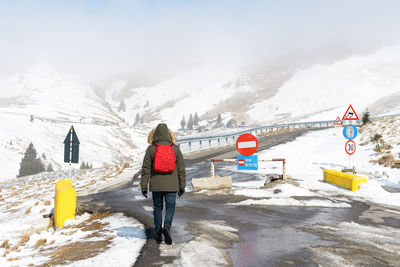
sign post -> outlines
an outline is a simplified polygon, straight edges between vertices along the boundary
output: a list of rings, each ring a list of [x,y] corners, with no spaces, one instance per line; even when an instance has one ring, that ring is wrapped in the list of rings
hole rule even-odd
[[[345,148],[346,152],[349,156],[349,169],[351,168],[350,159],[351,159],[351,155],[353,155],[354,154],[356,149],[356,145],[354,141],[352,140],[348,140],[345,145]]]
[[[356,146],[355,142],[351,139],[354,139],[357,135],[357,128],[351,124],[344,127],[343,132],[344,137],[349,140],[345,143],[345,148],[346,152],[349,156],[349,168],[351,168],[351,164],[350,159],[351,161],[351,155],[353,155],[355,151],[356,147]],[[356,112],[352,106],[351,104],[350,104],[342,118],[342,121],[346,120],[347,121],[355,121],[359,120],[359,118]]]
[[[356,149],[356,145],[353,139],[357,136],[358,132],[356,127],[355,126],[350,124],[350,125],[345,126],[343,129],[343,136],[348,140],[345,145],[345,150],[346,152],[349,156],[349,170],[351,167],[351,155],[353,155],[354,154]],[[346,120],[350,121],[355,120],[359,120],[359,118],[352,105],[350,105],[343,116],[342,120]]]
[[[335,136],[338,136],[338,127],[339,129],[342,125],[343,124],[342,121],[341,122],[339,115],[334,122],[334,126],[337,130],[337,135]]]
[[[359,118],[357,114],[352,106],[353,105],[349,105],[349,106],[342,118],[342,122],[344,120],[352,121],[353,120],[359,120]]]
[[[65,163],[69,163],[69,177],[71,180],[72,165],[70,164],[74,163],[78,163],[79,161],[79,147],[80,143],[73,126],[71,126],[71,127],[63,143],[64,143],[64,161]]]
[[[236,142],[236,147],[238,151],[241,155],[249,156],[253,154],[257,151],[258,146],[258,142],[257,138],[253,135],[248,133],[246,133],[239,136]]]
[[[257,138],[253,135],[248,133],[246,133],[239,136],[236,142],[236,147],[239,153],[237,157],[237,169],[240,170],[257,170],[258,168],[258,157],[257,155],[253,155],[257,150],[258,146],[258,142]]]

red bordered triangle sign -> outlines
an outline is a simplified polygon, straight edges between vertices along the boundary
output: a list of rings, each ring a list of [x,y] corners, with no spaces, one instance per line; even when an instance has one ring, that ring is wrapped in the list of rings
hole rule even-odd
[[[349,106],[345,114],[343,115],[342,120],[359,120],[359,118],[354,109],[351,104],[350,106],[349,104]]]
[[[334,122],[334,125],[342,125],[342,120],[341,122],[339,115]]]

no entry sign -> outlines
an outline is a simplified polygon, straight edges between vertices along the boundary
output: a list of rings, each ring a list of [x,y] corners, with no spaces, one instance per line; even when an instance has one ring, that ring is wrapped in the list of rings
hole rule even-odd
[[[257,138],[253,135],[248,133],[246,133],[239,136],[236,142],[236,147],[238,151],[241,155],[249,156],[253,154],[257,151],[258,146],[258,142]]]

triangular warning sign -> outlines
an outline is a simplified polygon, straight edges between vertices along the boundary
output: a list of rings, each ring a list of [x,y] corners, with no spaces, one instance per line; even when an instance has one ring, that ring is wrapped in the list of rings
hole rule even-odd
[[[339,115],[334,122],[334,125],[342,125],[342,121],[340,120]]]
[[[354,109],[351,104],[350,106],[349,104],[349,106],[345,114],[343,115],[342,120],[359,120],[359,118]]]

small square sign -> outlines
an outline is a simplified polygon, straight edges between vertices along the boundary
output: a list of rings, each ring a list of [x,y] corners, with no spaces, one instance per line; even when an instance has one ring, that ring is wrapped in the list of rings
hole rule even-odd
[[[239,154],[237,157],[237,169],[240,170],[258,170],[258,155],[245,156]]]

